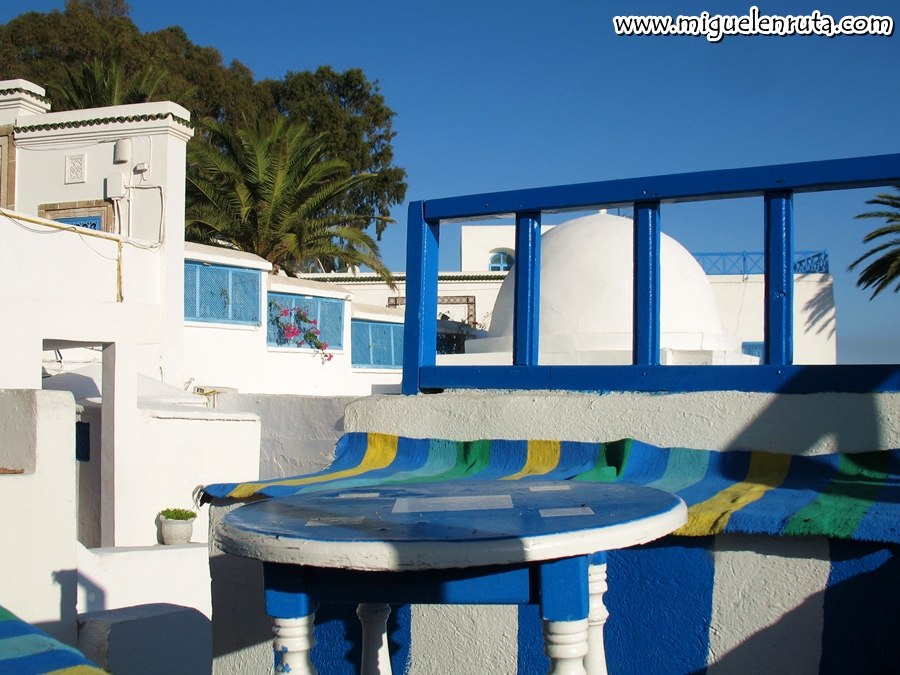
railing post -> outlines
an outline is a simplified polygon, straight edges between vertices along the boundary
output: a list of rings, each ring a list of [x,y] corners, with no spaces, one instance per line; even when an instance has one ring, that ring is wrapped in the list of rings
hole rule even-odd
[[[403,376],[401,390],[406,395],[419,393],[419,369],[423,366],[434,366],[436,361],[439,225],[429,225],[425,220],[423,201],[409,203],[406,279],[406,304],[404,334]]]
[[[793,221],[792,193],[788,191],[765,192],[765,276],[764,333],[765,338],[764,359],[766,364],[777,365],[792,365],[793,353]]]
[[[659,201],[634,203],[633,288],[633,365],[658,365],[660,361],[660,256]]]
[[[541,218],[540,213],[521,213],[516,215],[515,297],[514,303],[513,354],[513,365],[537,365],[539,353],[540,261],[540,240]]]

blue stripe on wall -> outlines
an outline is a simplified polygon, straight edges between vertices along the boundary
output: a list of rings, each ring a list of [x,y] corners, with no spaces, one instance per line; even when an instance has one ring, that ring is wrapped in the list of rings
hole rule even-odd
[[[714,574],[713,537],[693,538],[667,537],[664,544],[657,543],[609,553],[608,574],[609,590],[603,599],[611,614],[604,633],[609,673],[617,675],[700,675],[706,672]],[[550,662],[542,652],[543,640],[538,605],[519,606],[518,647],[518,675],[545,675]]]
[[[518,610],[518,638],[517,675],[546,675],[549,669],[549,660],[543,653],[543,637],[539,605],[519,605]]]
[[[315,631],[316,645],[309,655],[320,675],[356,675],[361,661],[362,636],[361,625],[356,614],[356,605],[348,604],[322,604],[316,612]],[[396,675],[403,675],[408,670],[409,648],[411,640],[411,613],[409,605],[391,605],[391,612],[387,624],[392,671]]]
[[[897,673],[900,666],[900,546],[832,539],[829,542],[832,566],[824,598],[824,623],[822,639],[822,655],[819,669],[820,675],[845,675],[849,673],[868,675]]]
[[[618,675],[699,675],[706,672],[714,579],[713,537],[692,538],[666,537],[663,542],[609,553],[608,574],[609,590],[604,599],[610,614],[605,630],[605,642],[609,672]]]

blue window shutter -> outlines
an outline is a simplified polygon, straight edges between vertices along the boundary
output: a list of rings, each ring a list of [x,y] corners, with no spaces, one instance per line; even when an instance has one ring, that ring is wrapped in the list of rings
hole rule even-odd
[[[351,337],[352,341],[351,358],[351,364],[355,367],[390,368],[402,368],[404,324],[359,320],[353,319],[351,323]]]
[[[343,350],[344,300],[306,296],[281,293],[269,293],[267,303],[268,318],[267,323],[267,342],[270,346],[285,347],[296,347],[302,349],[311,349],[307,344],[299,345],[295,342],[281,338],[277,320],[278,315],[282,309],[292,310],[299,308],[305,308],[310,318],[316,320],[316,327],[320,332],[319,339],[328,344],[328,350]],[[270,305],[274,301],[277,306]]]
[[[260,325],[261,274],[258,270],[206,264],[193,261],[185,261],[185,283],[184,288],[185,320],[219,323],[226,323]]]

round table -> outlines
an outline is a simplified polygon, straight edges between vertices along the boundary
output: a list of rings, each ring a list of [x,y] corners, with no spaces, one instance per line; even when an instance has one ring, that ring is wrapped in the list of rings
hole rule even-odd
[[[598,675],[605,672],[601,630],[607,615],[601,599],[605,589],[605,552],[644,543],[672,532],[686,522],[687,510],[682,499],[660,490],[627,484],[529,480],[472,480],[382,485],[304,493],[247,504],[227,514],[217,526],[215,536],[224,552],[264,561],[267,612],[275,621],[276,672],[316,673],[309,659],[316,602],[357,602],[363,627],[363,675],[390,672],[385,630],[390,603],[503,604],[540,604],[551,675]]]

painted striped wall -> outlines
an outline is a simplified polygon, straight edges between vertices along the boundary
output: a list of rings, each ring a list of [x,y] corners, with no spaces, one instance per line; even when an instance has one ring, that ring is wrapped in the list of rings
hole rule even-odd
[[[611,614],[605,633],[610,675],[750,675],[782,673],[794,675],[890,674],[900,670],[900,546],[819,538],[766,537],[753,535],[720,535],[703,538],[673,537],[635,549],[610,554],[607,605]],[[447,673],[465,672],[469,675],[544,675],[549,665],[542,648],[538,607],[406,607],[394,608],[389,624],[394,675],[427,675],[440,663]],[[355,675],[360,654],[360,630],[353,606],[322,606],[317,614],[317,644],[312,657],[321,675]]]

